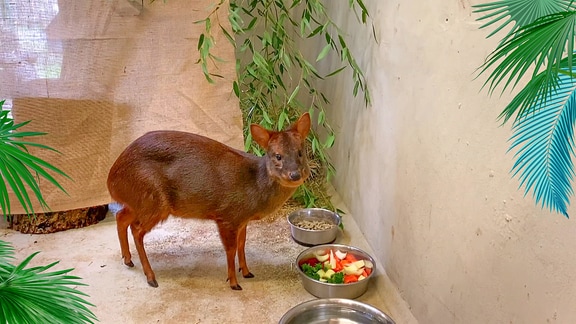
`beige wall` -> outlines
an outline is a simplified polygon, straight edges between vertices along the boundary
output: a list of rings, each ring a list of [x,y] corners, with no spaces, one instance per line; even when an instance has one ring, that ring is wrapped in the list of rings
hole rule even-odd
[[[328,116],[339,135],[332,154],[338,173],[334,184],[380,259],[421,323],[576,323],[576,259],[572,250],[576,244],[576,222],[538,208],[531,197],[524,198],[517,179],[512,179],[509,172],[513,162],[513,153],[506,154],[511,125],[501,126],[496,119],[507,99],[488,98],[486,91],[480,91],[483,79],[473,80],[474,72],[495,45],[495,40],[486,40],[487,31],[480,31],[470,6],[481,1],[410,0],[406,1],[364,0],[371,13],[379,43],[369,40],[371,29],[359,25],[347,8],[348,1],[327,1],[331,13],[348,33],[348,40],[362,68],[366,71],[373,98],[373,106],[364,108],[361,98],[352,98],[349,73],[333,79],[324,86],[333,103],[329,108]],[[571,215],[576,215],[576,209],[570,208]]]

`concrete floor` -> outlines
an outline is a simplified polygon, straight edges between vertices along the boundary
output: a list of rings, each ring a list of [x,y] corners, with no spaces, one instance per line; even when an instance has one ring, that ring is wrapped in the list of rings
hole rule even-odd
[[[17,263],[33,252],[41,251],[34,260],[33,265],[47,264],[60,259],[57,269],[76,268],[70,273],[80,277],[88,286],[79,288],[90,296],[88,300],[95,305],[92,309],[101,323],[277,323],[284,313],[294,306],[315,297],[304,290],[292,265],[298,254],[306,248],[292,241],[285,215],[281,213],[270,219],[249,224],[246,250],[248,265],[255,278],[246,279],[239,275],[239,284],[243,287],[242,291],[232,291],[226,281],[226,265],[225,256],[214,222],[172,218],[149,233],[145,238],[146,249],[159,284],[158,288],[149,287],[146,282],[131,237],[130,241],[135,267],[130,269],[121,263],[114,216],[111,212],[102,223],[81,229],[43,235],[28,235],[6,229],[6,223],[0,219],[0,240],[11,242],[16,250]],[[398,323],[416,323],[407,306],[384,272],[382,264],[377,262],[377,274],[368,290],[358,300],[372,305],[387,313]],[[349,213],[343,216],[345,230],[339,234],[336,242],[353,245],[372,253]]]

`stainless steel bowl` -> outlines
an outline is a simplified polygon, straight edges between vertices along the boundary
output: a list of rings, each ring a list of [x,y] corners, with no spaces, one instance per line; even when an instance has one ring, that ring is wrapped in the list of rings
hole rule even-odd
[[[346,298],[353,299],[358,297],[365,293],[369,285],[370,280],[375,276],[376,266],[375,260],[366,252],[358,248],[347,245],[337,244],[326,244],[308,248],[298,255],[295,266],[300,277],[303,285],[306,290],[313,295],[320,298]],[[343,252],[351,253],[359,259],[369,260],[373,264],[372,272],[364,279],[357,282],[342,284],[325,283],[309,277],[300,269],[300,264],[304,261],[315,256],[316,252],[329,249],[339,250]]]
[[[388,315],[376,308],[368,304],[353,300],[337,298],[330,298],[328,299],[316,299],[302,303],[294,307],[284,314],[278,324],[298,324],[302,323],[313,324],[344,323],[373,324],[396,324]]]
[[[294,240],[298,243],[307,246],[312,246],[322,244],[330,243],[334,242],[339,231],[339,226],[341,222],[341,217],[336,213],[326,209],[318,208],[307,208],[292,212],[288,216],[288,222],[291,228],[291,234]],[[296,224],[301,221],[323,221],[335,225],[331,228],[323,230],[305,229],[297,226]]]

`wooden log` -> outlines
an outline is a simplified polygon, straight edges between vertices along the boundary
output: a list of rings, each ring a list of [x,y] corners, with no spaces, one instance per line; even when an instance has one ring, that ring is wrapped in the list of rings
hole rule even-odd
[[[29,216],[24,214],[12,215],[8,215],[9,224],[9,228],[19,231],[26,234],[45,234],[63,231],[70,229],[80,228],[95,224],[104,219],[108,211],[108,205],[96,206],[64,211],[41,213]]]

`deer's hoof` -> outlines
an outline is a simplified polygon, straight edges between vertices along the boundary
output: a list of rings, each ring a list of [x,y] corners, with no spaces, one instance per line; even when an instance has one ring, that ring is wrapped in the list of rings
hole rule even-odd
[[[233,290],[242,290],[242,287],[240,285],[236,284],[237,285],[231,286],[232,291]]]
[[[151,287],[157,288],[158,286],[158,284],[156,280],[154,278],[153,280],[149,280],[148,283]]]
[[[254,278],[254,275],[250,272],[247,274],[242,276],[245,278]]]
[[[125,265],[129,267],[134,267],[134,263],[131,261],[127,261],[129,262],[125,262]]]

